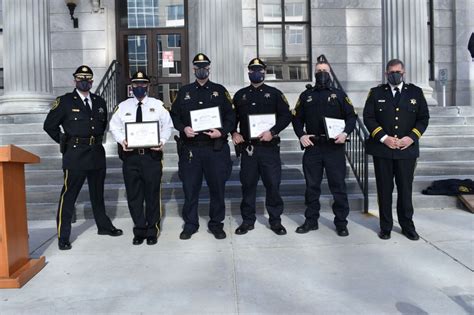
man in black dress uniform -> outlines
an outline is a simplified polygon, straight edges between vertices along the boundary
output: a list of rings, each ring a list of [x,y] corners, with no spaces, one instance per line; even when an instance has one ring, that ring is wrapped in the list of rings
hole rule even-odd
[[[241,159],[240,180],[242,184],[242,201],[240,206],[243,223],[236,229],[235,233],[240,235],[254,229],[254,224],[256,220],[256,196],[257,184],[260,176],[266,189],[266,199],[265,203],[269,216],[270,229],[278,235],[286,235],[286,230],[281,223],[281,215],[283,211],[283,202],[279,190],[281,179],[280,140],[278,135],[291,121],[291,114],[285,97],[281,91],[264,83],[266,64],[257,57],[250,61],[248,68],[251,85],[239,90],[235,95],[233,100],[236,111],[236,117],[240,132],[234,131],[232,137],[237,150],[241,152]],[[271,114],[275,116],[275,124],[268,129],[253,137],[250,136],[249,115]]]
[[[179,169],[179,176],[183,184],[185,198],[182,213],[185,224],[179,239],[188,239],[198,231],[199,225],[198,207],[199,195],[202,185],[203,174],[209,187],[210,203],[208,228],[217,240],[226,238],[226,234],[223,229],[223,221],[225,217],[225,202],[224,198],[225,184],[231,173],[232,163],[230,156],[230,151],[227,141],[227,136],[235,127],[235,114],[233,110],[230,95],[224,87],[209,80],[210,66],[211,61],[206,55],[199,53],[193,58],[193,67],[196,81],[182,87],[172,105],[170,114],[175,128],[181,133],[178,141]],[[220,114],[221,127],[202,131],[193,130],[190,113],[195,110],[218,107]]]
[[[338,236],[349,236],[347,225],[347,217],[349,213],[349,205],[346,190],[345,178],[346,174],[345,148],[344,144],[349,134],[354,130],[356,118],[353,106],[347,95],[342,91],[332,87],[329,65],[325,62],[317,62],[315,69],[315,75],[316,83],[314,88],[309,88],[301,94],[295,107],[292,124],[295,132],[305,150],[303,157],[303,167],[306,183],[305,203],[306,207],[304,224],[297,228],[296,232],[301,234],[318,229],[318,223],[320,208],[321,183],[323,176],[323,169],[325,170],[329,187],[334,199],[332,208],[335,215],[334,222]],[[333,139],[328,138],[325,128],[324,117],[342,119],[346,122],[344,130]]]
[[[106,164],[105,153],[102,143],[107,124],[107,110],[105,101],[99,96],[89,92],[93,82],[93,72],[87,65],[81,65],[73,74],[76,86],[74,91],[57,98],[54,102],[51,109],[46,118],[43,128],[53,140],[60,144],[60,148],[63,155],[62,164],[64,175],[64,184],[61,192],[57,216],[58,245],[60,250],[66,250],[71,249],[70,239],[71,225],[75,202],[85,180],[87,178],[91,203],[94,217],[98,228],[98,234],[103,235],[117,236],[122,235],[122,230],[115,228],[105,211],[104,196],[104,184],[106,173]],[[65,133],[61,133],[60,126],[62,126]]]
[[[387,83],[371,89],[366,102],[363,115],[365,124],[370,134],[366,147],[367,153],[373,155],[374,166],[376,181],[380,220],[380,227],[379,238],[384,239],[389,239],[393,225],[392,212],[392,195],[394,187],[393,179],[395,178],[398,193],[397,206],[398,219],[404,235],[411,240],[419,240],[412,218],[414,211],[412,201],[412,186],[416,161],[419,155],[419,140],[426,129],[429,121],[429,113],[427,105],[422,89],[412,84],[402,82],[405,71],[404,63],[396,58],[387,63],[386,70]]]

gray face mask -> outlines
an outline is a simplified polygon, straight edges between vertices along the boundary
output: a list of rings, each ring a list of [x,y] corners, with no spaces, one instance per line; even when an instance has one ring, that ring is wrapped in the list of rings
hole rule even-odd
[[[209,77],[209,69],[203,68],[199,68],[195,70],[195,75],[197,79],[203,80]]]
[[[398,72],[390,72],[389,74],[388,72],[387,78],[388,82],[393,85],[399,85],[403,80],[403,74],[402,74]]]

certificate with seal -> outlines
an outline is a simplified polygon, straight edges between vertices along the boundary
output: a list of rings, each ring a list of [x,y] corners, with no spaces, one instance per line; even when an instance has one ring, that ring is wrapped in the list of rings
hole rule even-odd
[[[344,131],[345,127],[345,121],[342,119],[331,118],[325,117],[324,119],[324,123],[326,131],[326,134],[328,139],[332,139],[336,138],[336,136],[340,134]]]
[[[147,122],[131,122],[125,123],[125,129],[127,145],[128,149],[141,149],[145,148],[158,147],[160,143],[159,122],[157,121],[151,121]]]
[[[262,132],[270,130],[276,123],[276,114],[255,114],[253,115],[248,115],[250,139],[251,138],[257,138]]]
[[[212,107],[203,109],[195,110],[190,111],[191,127],[195,132],[204,131],[212,129],[222,128],[222,126],[220,113],[219,106]]]

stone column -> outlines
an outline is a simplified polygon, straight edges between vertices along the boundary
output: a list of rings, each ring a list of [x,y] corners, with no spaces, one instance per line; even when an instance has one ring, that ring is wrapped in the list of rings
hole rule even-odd
[[[189,23],[189,51],[190,61],[199,52],[206,54],[211,60],[211,80],[224,85],[230,90],[242,85],[244,81],[242,66],[243,55],[242,42],[242,0],[190,0],[188,5]],[[191,70],[191,80],[194,80],[194,76]]]
[[[456,71],[454,91],[455,95],[455,105],[460,106],[474,106],[474,63],[467,48],[468,42],[472,32],[474,32],[474,1],[470,0],[458,0],[454,2],[455,10],[455,53]]]
[[[52,86],[50,52],[49,0],[3,0],[2,4],[4,24],[3,30],[4,68],[4,94],[0,99],[0,114],[42,113],[47,111],[51,102],[54,98],[52,94]]]
[[[396,58],[401,60],[405,63],[406,71],[405,80],[414,84],[422,88],[425,94],[428,104],[433,105],[438,104],[433,97],[433,90],[429,84],[429,77],[428,28],[427,23],[428,17],[426,0],[382,0],[383,63],[384,67],[389,60]]]

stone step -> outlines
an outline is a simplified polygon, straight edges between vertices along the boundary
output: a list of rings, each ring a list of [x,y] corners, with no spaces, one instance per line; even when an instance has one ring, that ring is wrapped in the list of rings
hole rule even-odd
[[[413,201],[416,215],[416,210],[423,209],[441,209],[456,208],[458,204],[457,198],[450,196],[429,196],[418,193],[413,193]],[[28,216],[28,220],[38,220],[55,219],[58,205],[55,201],[54,203],[41,203],[27,204]],[[120,201],[106,201],[106,207],[107,213],[113,218],[129,218],[130,216],[126,200]],[[304,198],[300,196],[286,196],[283,198],[285,206],[285,213],[297,213],[304,214]],[[174,199],[171,200],[163,199],[162,204],[163,215],[168,216],[180,216],[183,203],[182,199],[178,200]],[[240,215],[240,198],[226,198],[226,215]],[[77,219],[88,218],[93,218],[90,203],[86,202],[76,204]],[[363,211],[363,200],[362,195],[358,194],[353,195],[349,193],[348,198],[351,211]],[[326,195],[322,195],[320,199],[321,205],[321,211],[332,211],[331,206],[333,201],[332,196]],[[201,216],[208,217],[209,199],[200,198],[199,203],[199,212]],[[262,214],[266,211],[264,205],[264,197],[258,197],[256,205],[258,214]],[[377,198],[375,194],[369,195],[369,210],[377,210]],[[397,196],[395,192],[393,199],[393,204],[396,208],[396,200]]]
[[[432,136],[455,135],[474,135],[474,126],[472,125],[460,125],[456,126],[448,125],[436,125],[432,126],[430,125],[427,129],[423,135],[423,137]]]

